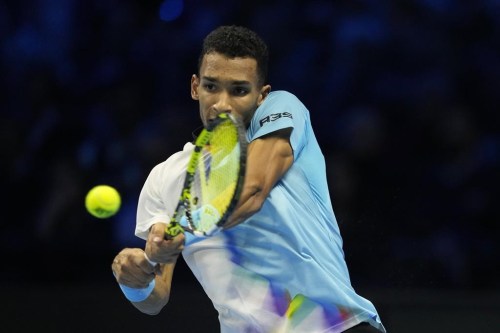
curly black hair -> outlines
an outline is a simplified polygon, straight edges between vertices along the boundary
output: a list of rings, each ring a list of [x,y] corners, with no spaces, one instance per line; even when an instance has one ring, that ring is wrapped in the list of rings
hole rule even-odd
[[[198,73],[199,73],[204,55],[214,52],[222,54],[230,58],[242,57],[243,58],[252,58],[256,60],[258,74],[259,84],[264,85],[267,80],[268,65],[269,57],[268,48],[265,42],[253,31],[245,27],[232,25],[233,26],[220,26],[214,30],[205,37],[200,55],[198,61]]]

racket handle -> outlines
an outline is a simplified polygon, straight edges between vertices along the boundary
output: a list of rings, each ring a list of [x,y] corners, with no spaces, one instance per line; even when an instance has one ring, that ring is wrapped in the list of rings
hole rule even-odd
[[[175,222],[176,223],[171,223],[165,230],[165,239],[171,239],[180,234],[180,233],[184,233],[184,229],[179,223]]]

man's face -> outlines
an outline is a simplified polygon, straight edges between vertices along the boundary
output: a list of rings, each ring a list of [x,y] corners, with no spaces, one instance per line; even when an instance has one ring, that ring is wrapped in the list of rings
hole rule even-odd
[[[257,68],[257,63],[255,59],[247,58],[230,58],[218,53],[209,53],[204,56],[201,64],[199,76],[193,75],[191,81],[191,94],[193,99],[199,101],[201,119],[204,125],[221,113],[226,112],[233,113],[240,117],[247,126],[254,114],[256,109],[264,100],[270,90],[270,85],[260,87],[258,83]]]

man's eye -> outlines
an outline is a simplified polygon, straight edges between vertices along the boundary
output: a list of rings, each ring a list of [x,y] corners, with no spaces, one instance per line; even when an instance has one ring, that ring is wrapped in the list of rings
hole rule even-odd
[[[248,89],[247,88],[239,87],[234,89],[234,93],[237,95],[246,95],[248,93]]]
[[[216,88],[214,84],[208,83],[206,84],[204,84],[204,88],[209,91],[215,90],[215,88]]]

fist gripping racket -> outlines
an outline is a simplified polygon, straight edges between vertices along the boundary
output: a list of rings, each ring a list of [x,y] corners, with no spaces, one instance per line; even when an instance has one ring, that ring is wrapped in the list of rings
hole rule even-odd
[[[189,232],[197,236],[210,236],[222,228],[236,206],[240,196],[243,184],[245,172],[247,145],[245,129],[243,123],[233,115],[226,113],[222,113],[213,121],[205,127],[195,141],[195,147],[188,164],[184,184],[176,210],[165,232],[165,238],[169,239],[183,232]]]

